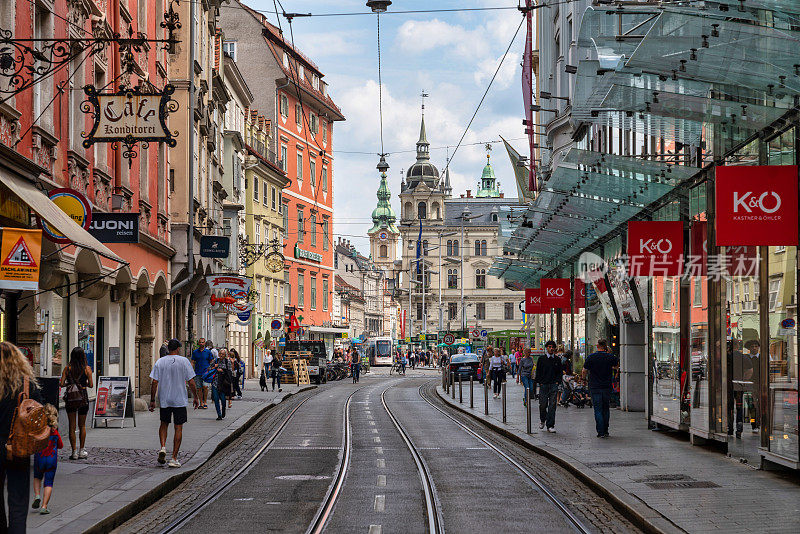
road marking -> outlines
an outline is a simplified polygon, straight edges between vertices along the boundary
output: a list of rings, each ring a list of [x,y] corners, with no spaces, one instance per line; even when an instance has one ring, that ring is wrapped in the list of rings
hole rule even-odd
[[[386,475],[378,475],[377,477],[377,481],[376,485],[380,487],[385,487],[386,485]]]
[[[383,459],[377,459],[377,467],[380,468],[385,468],[385,460]]]
[[[371,432],[374,433],[378,433],[378,430],[376,429],[371,429]]]
[[[369,528],[368,534],[382,534],[382,529],[381,525],[370,525]]]
[[[307,481],[314,480],[326,480],[332,477],[321,475],[313,475],[297,474],[295,475],[283,475],[275,477],[276,479],[281,480]]]
[[[251,501],[254,499],[251,497],[247,498],[236,498],[233,500],[238,501]]]
[[[380,443],[381,441],[379,437],[374,437],[376,438],[373,438],[374,443]]]
[[[375,426],[373,425],[375,425],[375,421],[369,421],[369,425]]]
[[[385,508],[385,495],[377,495],[375,496],[374,507],[374,511],[377,512],[384,512]]]
[[[309,439],[305,439],[301,442],[300,447],[307,447],[311,444],[311,440]]]
[[[381,447],[375,447],[375,450],[376,454],[383,454],[383,448]]]

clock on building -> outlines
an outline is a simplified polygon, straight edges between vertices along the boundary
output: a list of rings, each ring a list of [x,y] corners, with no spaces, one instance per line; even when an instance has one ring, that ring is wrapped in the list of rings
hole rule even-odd
[[[379,234],[379,239],[383,241],[386,241],[388,238],[388,232],[384,231],[381,231]]]

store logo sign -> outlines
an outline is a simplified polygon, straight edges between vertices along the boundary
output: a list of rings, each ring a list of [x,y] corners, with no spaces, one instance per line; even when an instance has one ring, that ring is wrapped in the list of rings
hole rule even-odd
[[[715,189],[717,210],[716,219],[716,244],[720,246],[750,245],[755,246],[784,245],[796,245],[798,240],[798,226],[797,222],[798,208],[798,166],[721,166],[716,169]]]
[[[542,308],[541,290],[537,288],[525,288],[525,307],[524,312],[527,314],[537,314],[547,312]]]
[[[567,278],[557,278],[553,279],[543,279],[539,282],[542,293],[542,304],[546,309],[555,308],[560,308],[567,309],[571,308],[571,281]]]
[[[628,272],[630,276],[677,276],[681,274],[683,259],[683,221],[629,221],[628,226]]]

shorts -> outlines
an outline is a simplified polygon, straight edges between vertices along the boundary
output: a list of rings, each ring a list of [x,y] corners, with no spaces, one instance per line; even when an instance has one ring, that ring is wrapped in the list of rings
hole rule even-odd
[[[188,419],[186,407],[162,407],[160,410],[160,421],[166,423],[172,422],[176,425],[181,425],[187,422]]]
[[[69,409],[65,407],[65,409],[68,414],[71,413],[76,413],[76,411],[78,415],[85,416],[88,414],[89,409],[89,405],[87,404],[78,408],[70,409]]]
[[[54,479],[56,473],[57,461],[56,455],[51,457],[35,457],[34,462],[34,479],[38,479],[43,480],[43,485],[46,487],[53,487]]]
[[[198,389],[203,387],[207,387],[203,380],[201,375],[196,375],[194,378],[195,384]]]

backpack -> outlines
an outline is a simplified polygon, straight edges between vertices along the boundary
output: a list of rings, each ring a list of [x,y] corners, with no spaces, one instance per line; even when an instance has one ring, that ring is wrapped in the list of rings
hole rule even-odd
[[[78,409],[88,405],[88,394],[85,388],[82,388],[71,375],[70,370],[67,368],[66,377],[68,381],[67,384],[63,399],[65,403],[65,408],[69,411],[77,411]]]
[[[26,376],[23,390],[18,397],[18,402],[12,419],[11,430],[6,446],[7,459],[11,460],[15,458],[26,458],[45,449],[49,443],[50,431],[46,409],[38,402],[29,398],[29,382]]]

